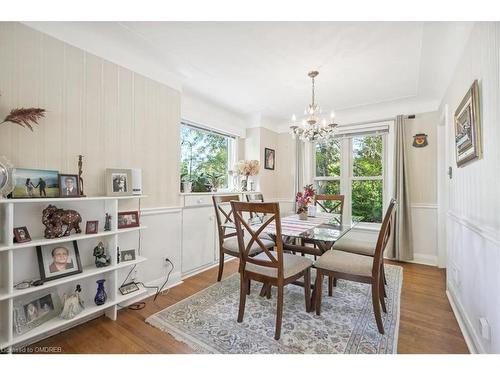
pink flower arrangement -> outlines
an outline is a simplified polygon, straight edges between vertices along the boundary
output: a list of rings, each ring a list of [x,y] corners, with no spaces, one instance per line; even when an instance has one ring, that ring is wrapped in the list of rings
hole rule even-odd
[[[297,210],[297,214],[307,212],[307,206],[312,203],[314,195],[316,194],[315,189],[314,189],[312,184],[304,186],[304,192],[298,192],[296,195]]]

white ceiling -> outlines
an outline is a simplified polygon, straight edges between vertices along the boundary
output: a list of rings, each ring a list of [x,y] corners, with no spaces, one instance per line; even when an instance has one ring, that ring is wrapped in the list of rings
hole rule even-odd
[[[149,76],[205,98],[241,115],[260,115],[278,124],[284,124],[292,113],[300,114],[310,99],[310,80],[306,73],[314,68],[320,72],[316,81],[317,100],[324,110],[334,109],[340,118],[368,109],[387,108],[387,112],[401,110],[416,111],[435,110],[443,95],[473,24],[460,22],[99,22],[58,22],[29,22],[28,25],[44,31],[79,47]]]

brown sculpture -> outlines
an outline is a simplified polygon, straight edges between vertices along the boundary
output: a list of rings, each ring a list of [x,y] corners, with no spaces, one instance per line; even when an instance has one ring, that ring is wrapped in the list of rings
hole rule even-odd
[[[73,229],[78,233],[82,233],[79,225],[82,221],[80,214],[74,210],[68,210],[60,209],[53,205],[50,205],[43,210],[42,222],[46,227],[44,237],[50,239],[65,236],[69,236],[72,229]],[[67,226],[65,230],[63,230],[63,226]]]

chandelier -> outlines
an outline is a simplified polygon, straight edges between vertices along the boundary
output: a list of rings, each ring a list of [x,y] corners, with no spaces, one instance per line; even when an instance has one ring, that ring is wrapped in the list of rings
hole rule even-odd
[[[312,71],[307,74],[312,80],[312,103],[308,105],[304,112],[304,118],[298,122],[295,115],[292,116],[290,131],[294,139],[297,137],[303,141],[318,142],[323,142],[329,140],[334,136],[337,125],[333,120],[335,115],[333,111],[331,113],[329,118],[323,117],[321,108],[315,101],[315,78],[320,73],[317,71]]]

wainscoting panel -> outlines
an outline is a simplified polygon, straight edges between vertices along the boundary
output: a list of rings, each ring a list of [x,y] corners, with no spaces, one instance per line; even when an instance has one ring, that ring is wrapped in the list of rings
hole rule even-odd
[[[449,248],[449,258],[447,281],[448,295],[469,347],[472,352],[481,353],[498,353],[500,346],[500,327],[497,323],[500,315],[500,294],[497,289],[500,284],[500,275],[498,271],[500,263],[500,234],[478,230],[475,224],[470,222],[466,218],[453,213],[448,214],[450,230],[448,234]],[[490,326],[489,339],[483,338],[481,334],[480,318],[485,318]]]
[[[181,236],[182,212],[180,208],[154,208],[141,210],[141,224],[148,227],[141,232],[140,243],[137,234],[131,234],[125,237],[126,233],[122,235],[120,241],[120,249],[125,250],[131,248],[141,248],[141,255],[147,258],[147,261],[138,265],[136,274],[132,273],[130,277],[136,277],[136,280],[142,282],[146,285],[160,287],[165,281],[168,273],[171,269],[171,265],[166,262],[164,258],[169,258],[174,266],[169,278],[168,287],[181,282]],[[122,279],[119,279],[120,284],[124,280],[128,271],[121,273]]]
[[[429,204],[411,204],[412,215],[413,237],[414,258],[413,262],[423,264],[436,266],[438,257],[437,234],[437,210],[438,206],[435,204]]]

